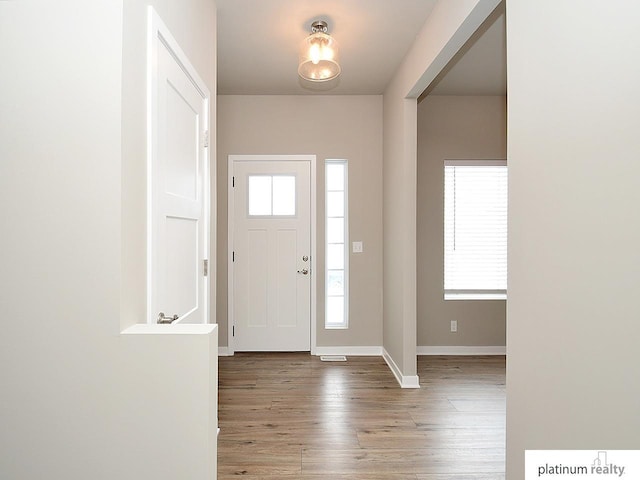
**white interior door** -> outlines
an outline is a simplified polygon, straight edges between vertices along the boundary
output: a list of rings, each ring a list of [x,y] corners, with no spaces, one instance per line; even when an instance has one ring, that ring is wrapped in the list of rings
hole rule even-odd
[[[312,268],[311,261],[310,161],[269,161],[233,161],[233,243],[231,247],[233,275],[233,320],[235,351],[310,351],[310,301]]]
[[[176,323],[207,323],[207,289],[205,260],[208,249],[207,227],[208,173],[208,97],[196,84],[196,80],[186,72],[193,67],[185,68],[184,61],[179,62],[175,51],[170,51],[166,43],[159,41],[155,53],[157,62],[155,71],[152,115],[154,152],[151,165],[151,289],[150,322],[156,323],[161,312],[166,317],[177,317]]]

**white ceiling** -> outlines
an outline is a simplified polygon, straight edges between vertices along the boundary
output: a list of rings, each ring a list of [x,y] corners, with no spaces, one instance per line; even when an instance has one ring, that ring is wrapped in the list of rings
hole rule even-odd
[[[329,94],[381,94],[392,77],[438,0],[218,0],[218,93],[225,95],[277,95],[322,93]],[[506,90],[504,59],[504,20],[498,21],[470,47],[468,52],[458,58],[447,74],[438,79],[438,84],[433,90],[433,94],[503,94]],[[298,51],[302,41],[310,32],[310,23],[317,19],[327,21],[330,34],[339,42],[342,73],[335,81],[318,84],[302,81],[297,74]]]

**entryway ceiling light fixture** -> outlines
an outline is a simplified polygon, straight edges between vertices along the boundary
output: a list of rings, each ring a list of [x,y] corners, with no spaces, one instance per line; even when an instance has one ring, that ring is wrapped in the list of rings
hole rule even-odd
[[[336,40],[327,33],[328,29],[328,24],[324,21],[318,20],[311,23],[311,34],[303,40],[303,44],[300,51],[298,73],[303,79],[315,82],[325,82],[334,79],[342,72],[338,60],[338,46]]]

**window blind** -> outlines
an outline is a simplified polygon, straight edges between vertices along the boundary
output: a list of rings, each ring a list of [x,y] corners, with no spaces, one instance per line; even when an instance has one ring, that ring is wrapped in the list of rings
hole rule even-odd
[[[446,160],[445,164],[444,261],[444,285],[445,297],[466,294],[472,297],[479,294],[505,296],[507,287],[507,170],[506,161],[502,160],[479,161],[465,160]]]

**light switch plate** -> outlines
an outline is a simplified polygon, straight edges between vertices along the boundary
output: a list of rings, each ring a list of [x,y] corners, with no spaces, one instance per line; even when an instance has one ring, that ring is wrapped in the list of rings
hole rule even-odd
[[[352,249],[353,253],[362,253],[363,251],[363,242],[361,241],[354,241],[352,244]]]

